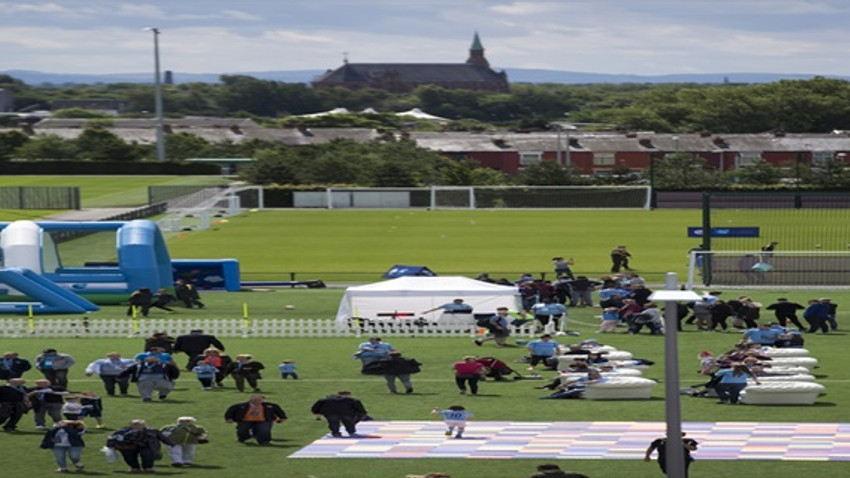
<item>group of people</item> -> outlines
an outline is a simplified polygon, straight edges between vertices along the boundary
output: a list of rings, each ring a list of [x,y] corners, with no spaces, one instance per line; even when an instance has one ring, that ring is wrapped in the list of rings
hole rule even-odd
[[[144,317],[148,317],[151,308],[157,308],[170,313],[175,311],[168,305],[178,302],[182,303],[186,308],[190,308],[197,307],[201,309],[205,307],[196,288],[189,282],[179,278],[175,283],[174,294],[163,288],[158,289],[154,294],[151,289],[144,287],[138,289],[131,294],[128,300],[128,308],[125,315],[135,317],[140,314]]]
[[[742,330],[756,328],[759,322],[763,305],[747,296],[741,296],[736,299],[725,301],[720,298],[722,292],[712,290],[698,301],[688,304],[691,314],[684,313],[681,317],[685,324],[696,324],[697,330],[716,331],[730,331],[727,321],[731,316],[733,329]],[[828,298],[810,299],[805,306],[782,297],[767,306],[765,310],[772,311],[778,324],[783,327],[793,324],[800,332],[813,333],[821,332],[825,334],[838,329],[836,314],[838,306]],[[797,311],[802,311],[802,318],[808,323],[808,327],[804,326],[797,315]]]

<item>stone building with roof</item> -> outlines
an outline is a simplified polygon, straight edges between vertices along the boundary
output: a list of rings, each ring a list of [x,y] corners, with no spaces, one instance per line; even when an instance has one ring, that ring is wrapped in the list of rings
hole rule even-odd
[[[340,68],[329,70],[312,82],[312,86],[317,89],[340,87],[352,89],[369,88],[379,89],[397,93],[409,92],[422,85],[433,85],[448,89],[464,89],[497,92],[509,92],[509,87],[506,72],[494,72],[485,56],[483,46],[476,31],[466,63],[350,63],[346,60]]]

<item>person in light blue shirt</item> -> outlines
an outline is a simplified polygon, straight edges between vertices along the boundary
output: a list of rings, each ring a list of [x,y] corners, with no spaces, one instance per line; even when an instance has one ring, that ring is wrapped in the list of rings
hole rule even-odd
[[[544,334],[537,340],[532,341],[528,343],[527,348],[531,355],[531,361],[528,370],[534,371],[536,366],[541,362],[546,363],[546,360],[560,353],[560,347],[559,343],[553,340],[550,334]]]
[[[555,301],[550,297],[544,297],[541,302],[534,304],[531,309],[535,318],[545,330],[548,324],[552,321],[554,322],[554,329],[559,328],[559,320],[567,314],[567,310],[566,306]]]
[[[296,365],[294,361],[287,359],[282,362],[278,367],[279,372],[284,380],[291,376],[292,378],[296,380],[298,379],[298,375],[296,371]]]
[[[450,314],[473,314],[473,308],[471,305],[464,303],[464,300],[460,298],[453,299],[453,301],[422,312],[422,314],[425,314],[441,310],[445,313]]]
[[[395,349],[391,344],[382,342],[381,338],[377,337],[368,338],[368,341],[360,344],[358,348],[359,350],[352,357],[356,359],[360,359],[363,365],[370,363],[389,356],[389,353]]]
[[[719,381],[715,386],[715,390],[719,399],[717,403],[722,404],[728,403],[733,404],[738,404],[741,391],[746,387],[748,378],[753,379],[756,384],[760,384],[759,380],[747,366],[743,364],[735,364],[732,368],[720,369],[714,373],[715,378],[720,377]]]
[[[219,369],[206,360],[198,362],[192,369],[202,386],[202,390],[213,390],[212,384]]]
[[[134,356],[134,360],[135,360],[139,363],[143,363],[149,357],[153,356],[157,358],[160,363],[164,364],[169,363],[173,365],[176,365],[171,354],[165,352],[165,349],[162,347],[152,347],[149,351],[140,353]]]
[[[465,431],[467,420],[474,415],[473,414],[465,410],[465,407],[458,405],[454,405],[446,409],[434,408],[432,411],[433,414],[437,414],[442,416],[447,427],[445,434],[447,436],[451,436],[456,428],[457,430],[456,439],[460,439]]]
[[[86,376],[98,375],[103,382],[108,396],[114,396],[117,384],[121,395],[128,395],[129,376],[120,377],[119,375],[132,366],[135,362],[134,360],[122,358],[121,354],[117,352],[109,352],[106,358],[97,360],[89,364],[85,371]]]

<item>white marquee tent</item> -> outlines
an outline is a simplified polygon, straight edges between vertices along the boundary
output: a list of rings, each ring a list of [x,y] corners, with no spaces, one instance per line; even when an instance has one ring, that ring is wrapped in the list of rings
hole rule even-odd
[[[475,313],[495,313],[496,307],[505,306],[513,310],[519,310],[520,302],[517,287],[498,285],[458,276],[421,277],[417,276],[407,276],[381,282],[360,286],[348,287],[341,301],[337,315],[337,322],[340,327],[345,327],[347,319],[355,317],[376,320],[388,320],[395,316],[403,317],[420,316],[423,311],[434,308],[460,298],[473,307]]]

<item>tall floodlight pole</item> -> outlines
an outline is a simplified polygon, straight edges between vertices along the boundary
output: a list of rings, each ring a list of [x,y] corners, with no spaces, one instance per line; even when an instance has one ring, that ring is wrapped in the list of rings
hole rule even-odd
[[[154,80],[155,90],[155,118],[156,146],[157,160],[160,162],[166,162],[163,116],[163,105],[162,90],[160,68],[159,45],[158,37],[160,33],[159,29],[151,27],[145,30],[153,32],[154,48],[154,56],[155,76]]]
[[[677,312],[678,302],[693,302],[701,299],[694,291],[678,290],[678,282],[676,273],[666,273],[666,290],[656,291],[648,298],[655,302],[664,302],[665,365],[666,443],[666,468],[668,478],[685,478],[685,468],[683,444],[681,433],[681,411],[679,389],[679,373],[677,340],[678,318]]]
[[[556,161],[559,166],[562,165],[562,156],[561,152],[562,144],[561,133],[562,129],[559,124],[554,124],[555,130],[556,128],[557,138]]]

